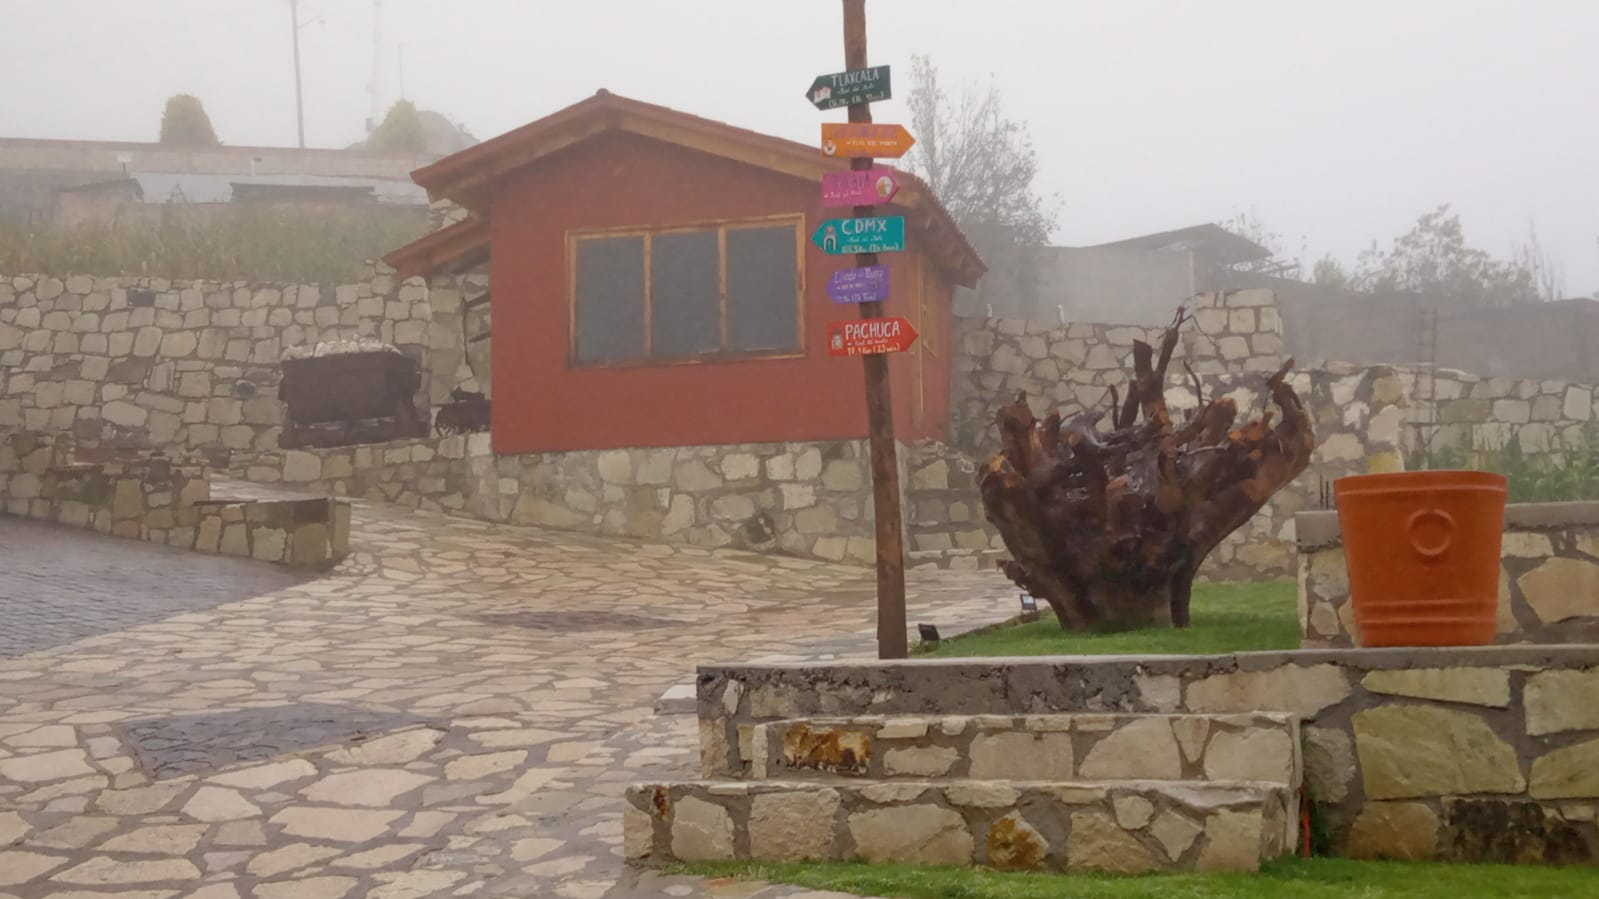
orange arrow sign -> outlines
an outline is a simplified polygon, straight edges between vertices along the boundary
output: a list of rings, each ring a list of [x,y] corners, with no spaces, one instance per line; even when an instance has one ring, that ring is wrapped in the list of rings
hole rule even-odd
[[[872,157],[881,158],[898,158],[904,156],[916,141],[902,125],[893,124],[823,123],[821,145],[824,154],[831,157],[850,158]]]

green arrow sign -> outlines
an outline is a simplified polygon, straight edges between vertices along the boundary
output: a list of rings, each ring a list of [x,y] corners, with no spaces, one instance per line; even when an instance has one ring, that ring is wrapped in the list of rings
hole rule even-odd
[[[849,105],[882,101],[891,98],[890,66],[878,66],[869,68],[818,76],[813,82],[806,96],[818,109],[826,110]]]
[[[905,219],[901,216],[825,220],[812,235],[813,242],[829,255],[896,252],[905,250]]]

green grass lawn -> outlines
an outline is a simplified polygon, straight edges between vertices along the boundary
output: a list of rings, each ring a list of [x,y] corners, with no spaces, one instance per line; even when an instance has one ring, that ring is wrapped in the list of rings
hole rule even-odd
[[[1090,654],[1206,654],[1253,650],[1296,649],[1299,645],[1296,584],[1287,580],[1261,583],[1205,583],[1194,586],[1191,627],[1184,629],[1167,628],[1099,634],[1063,632],[1046,606],[1040,620],[947,640],[919,654],[932,657],[1008,656]]]
[[[1259,874],[1177,874],[1134,876],[1004,873],[982,868],[942,868],[893,865],[717,863],[676,868],[679,873],[793,884],[809,888],[906,899],[1235,899],[1317,899],[1324,897],[1371,899],[1459,899],[1463,897],[1517,897],[1559,899],[1599,896],[1599,869],[1402,862],[1365,862],[1326,858],[1286,858],[1264,864]]]

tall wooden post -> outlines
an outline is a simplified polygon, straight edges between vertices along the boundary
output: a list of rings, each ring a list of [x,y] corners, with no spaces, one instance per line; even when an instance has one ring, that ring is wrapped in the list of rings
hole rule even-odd
[[[880,659],[902,659],[908,656],[905,598],[904,547],[898,467],[887,353],[862,355],[869,426],[869,451],[873,490],[877,568],[877,638]],[[846,71],[868,68],[864,0],[843,0],[845,60]],[[872,123],[870,104],[861,103],[848,106],[849,123]],[[883,316],[883,302],[860,303],[859,314],[863,320]],[[856,254],[856,266],[865,267],[879,262],[875,254]],[[853,158],[852,169],[870,170],[875,162],[872,158]],[[855,217],[874,216],[875,206],[854,207]]]

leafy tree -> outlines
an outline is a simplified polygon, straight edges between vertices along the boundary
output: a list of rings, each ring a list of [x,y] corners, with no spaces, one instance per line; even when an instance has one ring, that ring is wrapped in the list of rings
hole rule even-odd
[[[1476,306],[1512,305],[1555,298],[1561,288],[1558,276],[1537,245],[1536,233],[1509,261],[1496,259],[1484,250],[1467,246],[1459,216],[1446,204],[1421,216],[1411,231],[1395,239],[1391,248],[1382,251],[1375,246],[1360,255],[1353,282],[1357,288],[1372,292],[1413,292],[1430,294],[1457,304]]]
[[[907,160],[909,168],[925,180],[962,229],[998,226],[1011,232],[1019,244],[1044,244],[1056,222],[1055,211],[1037,194],[1034,184],[1039,164],[1026,125],[1006,116],[997,86],[966,85],[954,98],[940,85],[938,68],[924,55],[912,58],[912,87],[909,97],[911,130],[917,142]]]
[[[421,153],[426,151],[426,140],[420,115],[413,102],[401,99],[395,103],[372,134],[366,145],[373,151]]]
[[[159,142],[164,145],[183,146],[214,146],[220,144],[211,122],[200,100],[190,94],[179,94],[168,99],[161,122]]]
[[[1353,276],[1341,262],[1329,254],[1325,255],[1314,264],[1311,276],[1311,282],[1319,286],[1348,290],[1353,287]]]

